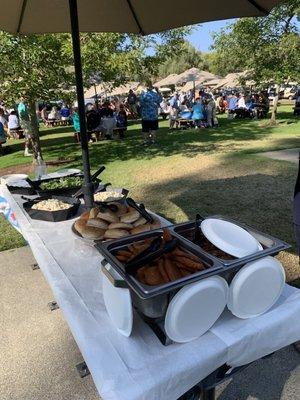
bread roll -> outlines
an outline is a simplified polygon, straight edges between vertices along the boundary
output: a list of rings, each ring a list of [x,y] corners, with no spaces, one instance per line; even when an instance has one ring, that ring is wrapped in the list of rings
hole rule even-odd
[[[125,230],[119,229],[109,229],[108,231],[107,229],[104,235],[104,238],[107,239],[116,239],[121,237],[128,236],[129,234],[129,232]]]
[[[121,222],[130,223],[132,223],[138,220],[140,216],[140,213],[138,211],[134,210],[133,210],[121,216],[120,219]]]
[[[90,211],[85,211],[82,215],[81,213],[80,219],[88,221],[87,220],[89,219]]]
[[[105,231],[105,230],[94,227],[89,226],[85,226],[82,231],[82,236],[85,238],[92,240],[99,240],[103,239]]]
[[[128,210],[126,205],[123,204],[118,202],[112,202],[108,203],[111,205],[115,205],[118,209],[119,210],[114,213],[119,217],[122,215],[126,214]]]
[[[93,207],[90,211],[89,216],[90,219],[96,218],[99,212],[99,209],[97,207]]]
[[[108,227],[108,229],[122,229],[129,230],[133,228],[133,225],[128,223],[121,222],[117,222],[115,223],[111,223]]]
[[[134,228],[131,230],[131,234],[136,234],[148,231],[151,229],[151,226],[148,222],[147,224],[138,226]]]
[[[82,218],[80,218],[76,220],[74,226],[77,232],[81,234],[82,234],[82,232],[86,225],[86,220]]]
[[[133,224],[134,228],[135,227],[146,224],[147,222],[147,221],[144,217],[140,216]]]
[[[97,216],[98,218],[102,218],[101,219],[111,223],[115,222],[119,222],[119,219],[117,215],[111,211],[110,210],[106,210],[104,211],[100,211]]]
[[[100,228],[106,230],[108,227],[108,223],[99,218],[90,218],[87,222],[87,226],[90,226]]]
[[[160,228],[161,227],[161,223],[159,219],[157,218],[153,218],[154,221],[151,225],[151,230]]]

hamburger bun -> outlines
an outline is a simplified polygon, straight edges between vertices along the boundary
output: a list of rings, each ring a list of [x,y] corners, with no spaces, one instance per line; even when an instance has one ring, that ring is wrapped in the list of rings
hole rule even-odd
[[[132,235],[137,234],[151,230],[151,224],[147,223],[148,224],[141,225],[134,228],[130,231]]]
[[[129,223],[133,223],[139,219],[140,215],[140,213],[138,211],[134,210],[132,211],[130,211],[120,217],[120,221],[122,222]]]
[[[111,223],[115,222],[119,222],[119,219],[117,215],[111,211],[109,210],[103,210],[105,211],[100,211],[97,216],[97,218],[101,218],[103,220]]]
[[[137,219],[139,220],[137,220],[133,223],[133,227],[135,227],[146,224],[147,222],[145,218],[141,216]]]
[[[97,207],[93,207],[90,211],[89,216],[90,219],[96,218],[97,214],[98,216],[99,210]]]
[[[87,226],[95,227],[106,230],[108,227],[108,223],[99,218],[90,218],[87,222]]]
[[[128,210],[126,205],[123,204],[119,202],[111,202],[108,204],[116,206],[118,209],[119,210],[113,213],[119,217],[122,215],[126,214]]]
[[[86,224],[86,220],[81,217],[80,218],[76,220],[74,226],[77,232],[82,235],[83,229],[85,228]]]
[[[133,228],[133,225],[128,223],[121,222],[117,222],[115,223],[111,223],[108,227],[108,229],[122,229],[129,230]]]
[[[82,233],[81,233],[84,238],[92,240],[99,240],[103,239],[105,231],[106,230],[94,227],[89,226],[85,226],[82,231]]]
[[[89,211],[85,211],[82,215],[81,213],[80,219],[87,221],[89,218],[90,212]]]
[[[151,224],[151,230],[160,228],[161,227],[161,223],[159,219],[154,217],[153,218],[154,222]]]
[[[104,238],[107,239],[115,239],[127,236],[130,234],[129,232],[123,229],[109,229],[108,231],[107,229],[104,235]]]

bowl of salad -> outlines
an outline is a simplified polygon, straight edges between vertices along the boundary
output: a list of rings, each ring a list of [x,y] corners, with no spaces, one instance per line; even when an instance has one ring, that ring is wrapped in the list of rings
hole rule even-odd
[[[48,180],[50,181],[42,181],[39,185],[39,189],[37,190],[38,194],[43,196],[52,195],[62,195],[69,196],[74,194],[82,187],[83,183],[83,176],[73,176],[71,177],[64,177]]]

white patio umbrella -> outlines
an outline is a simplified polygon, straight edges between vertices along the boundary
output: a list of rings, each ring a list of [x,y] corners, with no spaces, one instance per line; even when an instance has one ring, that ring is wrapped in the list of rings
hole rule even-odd
[[[178,75],[176,74],[171,74],[166,77],[153,84],[154,87],[159,87],[159,88],[163,86],[171,85],[175,85],[177,81],[178,77]]]
[[[79,31],[92,32],[110,32],[133,33],[146,35],[181,26],[216,20],[249,16],[265,16],[276,5],[284,1],[272,0],[228,0],[224,2],[213,0],[199,4],[199,0],[187,0],[183,2],[179,0],[121,0],[53,0],[49,1],[33,0],[0,0],[0,29],[13,33],[44,33],[71,32],[72,36],[78,105],[81,130],[81,140],[84,176],[84,185],[83,190],[87,207],[91,207],[93,203],[92,188],[86,126],[81,61]]]

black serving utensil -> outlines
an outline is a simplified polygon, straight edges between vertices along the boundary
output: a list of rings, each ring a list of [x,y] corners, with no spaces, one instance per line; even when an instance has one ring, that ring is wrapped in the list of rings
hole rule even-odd
[[[202,232],[200,228],[200,222],[204,220],[204,219],[200,214],[196,214],[194,230],[193,239],[192,238],[193,243],[198,244],[200,244],[202,240]]]
[[[142,204],[138,205],[132,198],[126,198],[126,201],[129,206],[137,210],[143,218],[145,218],[147,222],[153,223],[154,222],[153,218],[146,210],[144,205]]]
[[[162,248],[158,247],[158,249],[151,252],[147,252],[148,254],[141,258],[142,257],[136,257],[127,263],[125,265],[125,272],[131,275],[134,275],[137,271],[138,269],[151,262],[152,262],[166,253],[171,252],[176,247],[178,243],[178,238],[174,238],[170,241],[165,243],[165,244]]]
[[[21,195],[21,198],[26,201],[37,202],[37,201],[41,201],[41,198],[37,198],[35,199],[27,197],[28,196]]]
[[[91,180],[94,184],[95,182],[97,177],[105,170],[105,166],[101,166],[91,177]],[[71,197],[77,198],[83,194],[83,189],[81,188]],[[101,182],[101,180],[98,181]]]

